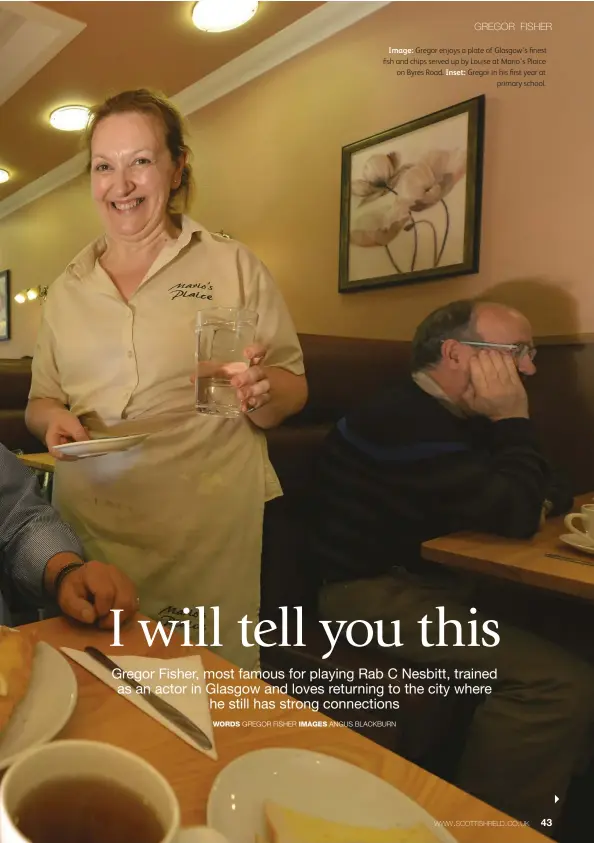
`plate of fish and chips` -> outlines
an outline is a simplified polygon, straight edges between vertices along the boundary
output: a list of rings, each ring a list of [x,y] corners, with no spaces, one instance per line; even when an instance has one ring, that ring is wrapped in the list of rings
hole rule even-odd
[[[250,752],[234,760],[219,773],[210,792],[207,808],[207,824],[236,843],[456,843],[455,839],[419,805],[392,785],[365,770],[335,757],[308,750],[283,748],[272,748]]]

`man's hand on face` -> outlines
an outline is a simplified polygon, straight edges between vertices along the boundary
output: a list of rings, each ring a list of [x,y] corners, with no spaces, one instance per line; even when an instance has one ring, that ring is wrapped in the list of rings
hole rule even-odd
[[[115,567],[98,561],[90,561],[68,572],[59,584],[56,595],[53,584],[61,569],[67,564],[80,559],[70,554],[59,554],[48,563],[46,571],[46,587],[54,596],[63,613],[83,623],[94,624],[103,629],[111,629],[114,625],[114,616],[111,609],[122,609],[120,619],[124,622],[135,614],[138,604],[135,586],[125,574]]]
[[[470,376],[469,385],[462,399],[464,404],[472,413],[485,416],[493,421],[511,418],[529,418],[527,395],[512,357],[494,350],[482,350],[470,358]]]

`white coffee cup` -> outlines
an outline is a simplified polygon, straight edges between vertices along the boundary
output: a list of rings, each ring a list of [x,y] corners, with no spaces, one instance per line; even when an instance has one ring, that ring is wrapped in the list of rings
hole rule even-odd
[[[0,788],[0,843],[31,843],[17,828],[14,821],[15,812],[26,797],[41,786],[52,781],[76,778],[102,778],[133,792],[152,808],[165,830],[161,843],[228,843],[224,837],[214,830],[203,826],[184,829],[180,829],[180,807],[175,793],[164,777],[153,767],[137,755],[109,744],[96,741],[74,740],[62,740],[47,744],[24,753],[9,769],[3,779]]]
[[[588,542],[594,545],[594,504],[586,504],[581,506],[581,511],[568,514],[565,518],[565,525],[571,532],[578,535]],[[580,529],[573,524],[576,519],[580,519],[585,529]]]

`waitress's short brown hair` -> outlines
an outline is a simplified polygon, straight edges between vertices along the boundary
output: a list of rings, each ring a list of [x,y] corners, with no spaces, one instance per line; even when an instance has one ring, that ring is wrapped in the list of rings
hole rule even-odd
[[[163,124],[166,144],[173,160],[176,164],[182,155],[186,156],[179,187],[171,189],[168,206],[170,213],[180,213],[186,211],[190,201],[193,184],[192,168],[189,162],[190,150],[185,142],[183,118],[175,106],[165,97],[148,89],[136,89],[122,92],[105,100],[102,104],[91,107],[85,134],[85,145],[89,155],[89,169],[90,167],[91,144],[95,129],[102,120],[114,114],[137,112],[154,116]]]

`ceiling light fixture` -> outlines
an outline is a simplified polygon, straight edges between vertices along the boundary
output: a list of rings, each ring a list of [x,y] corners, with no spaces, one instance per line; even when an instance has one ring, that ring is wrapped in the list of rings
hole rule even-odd
[[[51,125],[55,128],[64,131],[78,131],[82,130],[86,127],[89,117],[89,109],[83,106],[73,105],[58,108],[51,112],[49,120]]]
[[[10,174],[7,170],[3,169],[0,169],[0,184],[7,182],[10,178]]]
[[[207,32],[221,32],[231,30],[248,22],[254,15],[258,7],[258,0],[226,0],[222,2],[218,0],[198,0],[192,10],[192,21],[197,28]]]

